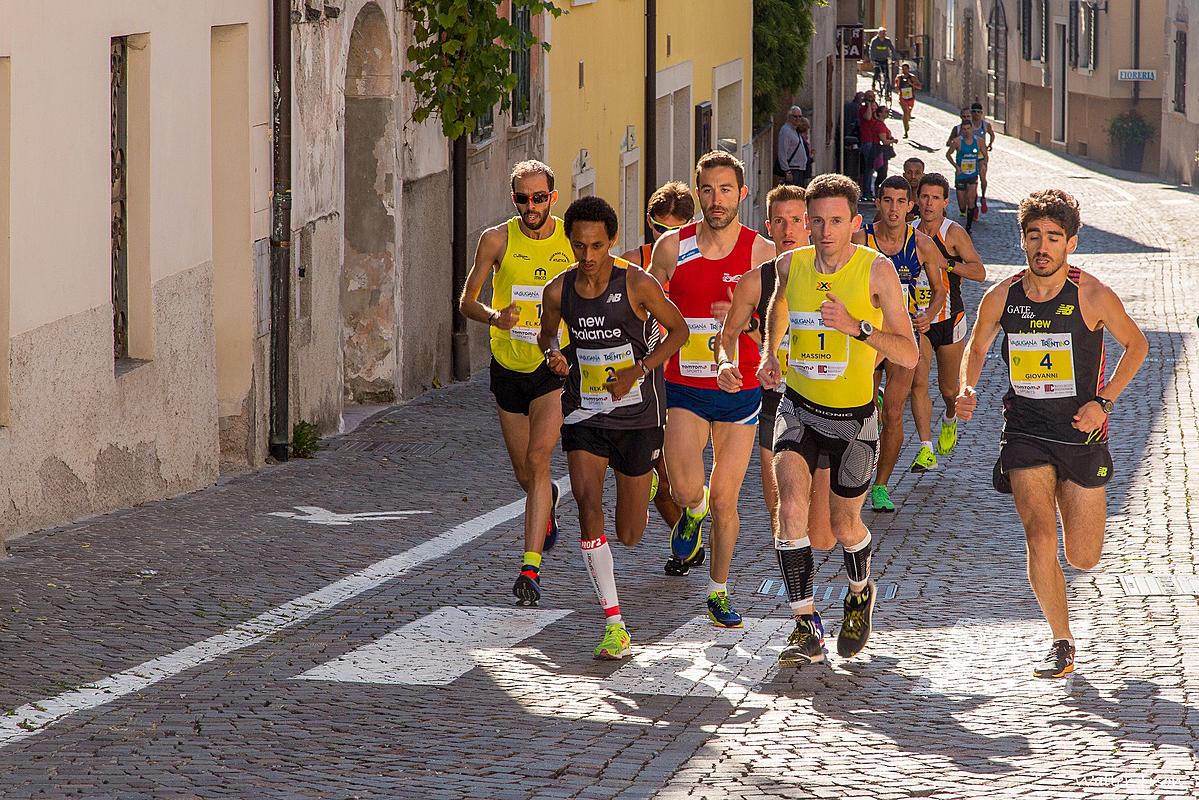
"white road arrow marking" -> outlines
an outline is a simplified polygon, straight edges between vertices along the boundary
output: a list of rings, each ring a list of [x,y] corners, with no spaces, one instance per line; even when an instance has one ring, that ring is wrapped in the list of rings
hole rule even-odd
[[[331,526],[345,526],[361,522],[394,521],[413,515],[428,514],[432,512],[425,510],[414,510],[375,512],[339,513],[315,506],[294,506],[299,514],[285,511],[269,512],[270,515],[285,518],[294,519],[311,524]]]

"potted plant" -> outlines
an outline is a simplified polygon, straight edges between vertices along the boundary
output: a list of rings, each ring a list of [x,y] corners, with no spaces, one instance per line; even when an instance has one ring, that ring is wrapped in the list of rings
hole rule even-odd
[[[1144,155],[1145,145],[1155,134],[1154,127],[1133,109],[1111,118],[1108,127],[1109,137],[1117,149],[1119,156],[1119,166],[1125,170],[1140,171]]]

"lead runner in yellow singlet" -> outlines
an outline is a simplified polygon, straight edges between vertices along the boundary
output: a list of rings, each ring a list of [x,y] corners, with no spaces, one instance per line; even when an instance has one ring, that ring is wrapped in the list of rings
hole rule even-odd
[[[844,617],[838,638],[838,652],[846,659],[861,651],[869,638],[876,588],[869,578],[871,536],[861,520],[861,507],[872,478],[878,447],[878,425],[873,383],[874,366],[883,357],[908,370],[917,364],[918,350],[899,276],[889,260],[879,252],[852,243],[852,235],[861,225],[858,185],[844,175],[828,174],[817,177],[807,188],[807,222],[813,246],[798,249],[777,261],[777,283],[770,307],[760,378],[764,387],[773,388],[782,382],[777,352],[784,335],[790,339],[785,394],[775,420],[775,468],[780,498],[777,555],[796,626],[778,660],[781,666],[796,666],[823,661],[823,630],[816,624],[813,591],[814,564],[809,536],[809,498],[814,470],[826,465],[830,468],[830,512],[833,534],[841,544],[850,587],[844,602]]]
[[[559,492],[550,475],[550,461],[562,425],[562,379],[550,370],[537,343],[541,327],[542,293],[546,284],[569,267],[574,257],[561,220],[549,213],[557,198],[552,169],[538,160],[516,163],[511,175],[512,201],[519,215],[485,231],[480,238],[474,264],[466,280],[459,307],[466,318],[489,325],[492,357],[490,376],[504,442],[518,483],[526,493],[522,566],[512,591],[523,606],[539,602],[542,553],[554,546],[558,533],[556,510]],[[480,302],[478,296],[489,275],[492,279],[492,306]]]

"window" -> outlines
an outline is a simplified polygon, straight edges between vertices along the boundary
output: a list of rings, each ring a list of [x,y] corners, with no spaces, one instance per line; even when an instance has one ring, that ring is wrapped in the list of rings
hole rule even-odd
[[[1022,56],[1027,60],[1045,62],[1048,49],[1048,0],[1022,0],[1021,13]]]
[[[115,37],[111,40],[110,59],[110,141],[111,187],[110,229],[111,233],[111,293],[113,312],[114,356],[118,360],[129,358],[128,299],[128,173],[127,169],[128,143],[128,37]]]
[[[527,48],[513,53],[511,59],[511,69],[517,80],[511,99],[512,109],[512,124],[517,127],[530,123],[531,93],[531,51]],[[525,34],[531,31],[531,16],[528,8],[512,8],[512,23]]]
[[[1187,68],[1187,31],[1177,31],[1175,37],[1174,71],[1173,69],[1174,88],[1173,105],[1175,111],[1185,113],[1186,82]]]
[[[956,0],[950,0],[946,7],[946,49],[945,58],[950,61],[954,60],[956,53]]]
[[[485,143],[492,138],[494,131],[494,107],[488,109],[476,121],[475,129],[470,136],[470,142],[477,145]]]
[[[1097,66],[1097,33],[1098,9],[1092,2],[1082,2],[1078,11],[1078,29],[1076,46],[1077,60],[1076,67],[1081,70],[1094,70]]]

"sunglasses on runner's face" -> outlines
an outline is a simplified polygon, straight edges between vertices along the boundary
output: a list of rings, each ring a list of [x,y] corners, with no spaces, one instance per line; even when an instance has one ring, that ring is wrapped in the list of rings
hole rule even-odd
[[[550,192],[541,191],[531,195],[523,193],[513,193],[513,198],[516,204],[521,205],[525,205],[529,204],[530,200],[535,204],[543,204],[549,201],[550,196]]]
[[[674,226],[665,224],[650,217],[650,223],[653,230],[661,234],[664,234],[671,231],[678,230],[681,226]]]

